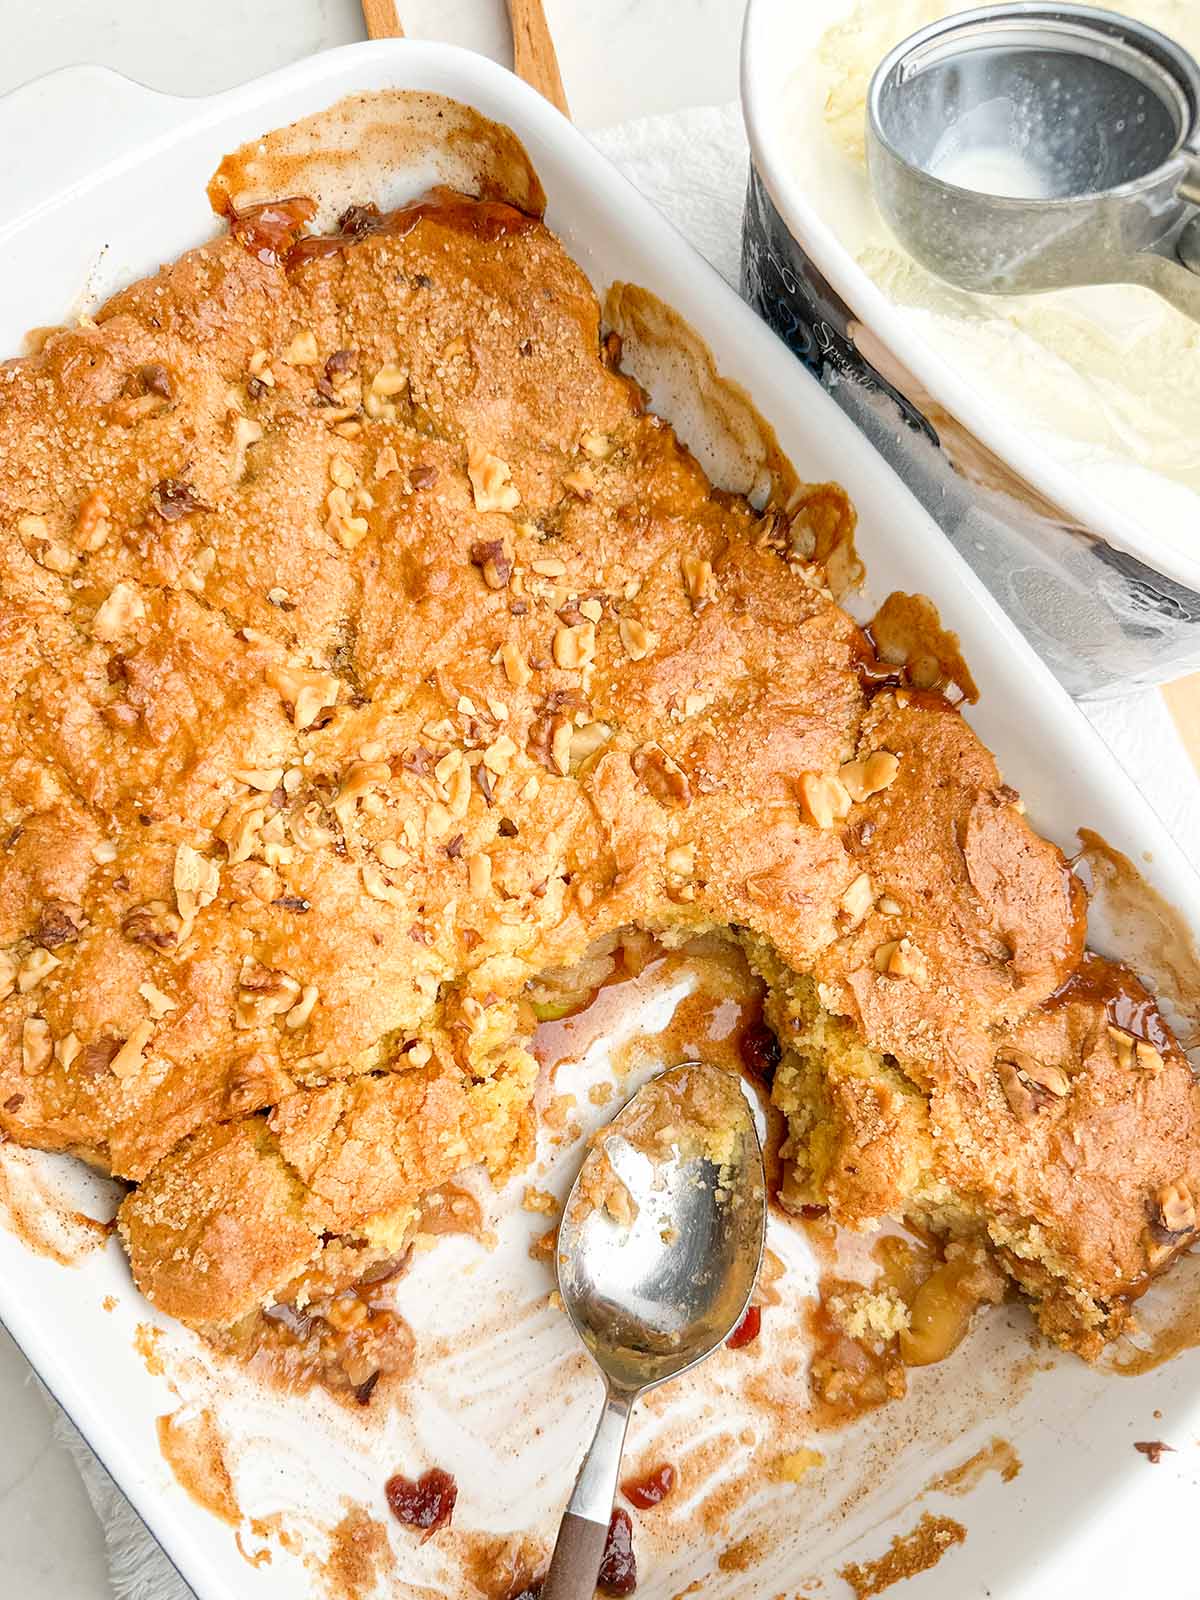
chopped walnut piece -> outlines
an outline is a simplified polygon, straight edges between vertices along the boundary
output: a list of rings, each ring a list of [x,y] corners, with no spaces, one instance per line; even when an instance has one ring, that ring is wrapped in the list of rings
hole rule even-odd
[[[338,485],[331,490],[326,498],[329,515],[326,521],[326,530],[346,551],[353,551],[369,532],[369,524],[366,518],[355,514],[346,488]]]
[[[17,964],[13,957],[7,952],[0,951],[0,1000],[5,999],[13,993],[16,984],[17,972]]]
[[[716,599],[717,591],[716,582],[711,562],[691,554],[682,557],[681,567],[685,589],[695,610]]]
[[[860,803],[872,795],[889,787],[895,780],[899,767],[899,760],[894,754],[884,751],[876,751],[864,758],[843,764],[839,770],[838,777],[855,803]]]
[[[80,552],[95,552],[103,546],[110,534],[110,506],[99,489],[92,489],[85,497],[77,513],[73,540],[74,548]]]
[[[923,955],[907,936],[898,940],[887,942],[877,948],[874,954],[874,964],[877,972],[890,977],[908,979],[923,987],[928,980],[927,966]]]
[[[54,1056],[64,1071],[68,1071],[73,1063],[80,1055],[83,1047],[76,1034],[72,1031],[56,1042],[54,1048]]]
[[[470,562],[479,569],[485,582],[490,589],[497,590],[505,588],[509,583],[512,572],[512,556],[507,537],[498,539],[474,542],[469,549]]]
[[[586,620],[573,626],[560,626],[556,631],[553,641],[553,655],[556,666],[567,670],[583,668],[595,659],[595,624]]]
[[[873,906],[873,889],[868,873],[861,873],[851,883],[844,892],[839,901],[839,914],[851,926],[856,926],[863,921]]]
[[[151,491],[152,507],[164,521],[173,523],[195,513],[209,511],[213,508],[200,498],[191,483],[173,478],[166,478],[159,481]]]
[[[301,996],[301,985],[287,973],[268,968],[249,955],[243,959],[239,977],[239,985],[235,1015],[235,1025],[241,1029],[254,1028],[269,1018],[289,1012]]]
[[[172,1011],[178,1009],[178,1002],[150,981],[139,984],[138,993],[145,1000],[153,1019],[157,1021]]]
[[[93,637],[103,642],[114,642],[124,637],[146,614],[145,604],[136,586],[125,581],[116,584],[93,618],[91,630]]]
[[[585,463],[578,468],[564,473],[562,481],[564,486],[582,500],[590,500],[598,487],[594,471],[589,464]]]
[[[340,686],[339,678],[331,673],[299,666],[272,664],[266,670],[266,682],[280,694],[282,701],[291,706],[293,726],[299,731],[310,727],[324,710],[336,704]]]
[[[532,672],[520,650],[513,642],[509,641],[501,646],[501,660],[507,680],[514,687],[521,688],[528,684],[532,677]]]
[[[575,727],[571,733],[569,748],[569,764],[572,770],[577,770],[608,742],[612,736],[612,728],[607,724],[597,720]]]
[[[472,486],[475,508],[481,512],[506,512],[514,510],[520,502],[520,494],[511,480],[511,472],[506,462],[480,447],[469,446],[467,472]]]
[[[382,447],[377,453],[373,469],[373,475],[376,481],[385,479],[390,475],[400,470],[399,460],[394,446],[389,444]]]
[[[490,891],[492,882],[492,859],[484,852],[477,852],[468,857],[468,881],[471,894],[477,898],[485,897]]]
[[[821,774],[813,771],[805,771],[800,774],[797,783],[801,813],[805,821],[825,831],[843,820],[849,813],[851,802],[850,796],[840,778]]]
[[[543,558],[530,561],[530,570],[538,575],[553,578],[564,577],[568,570],[565,562],[557,558]]]
[[[319,990],[316,985],[310,984],[302,988],[299,999],[284,1015],[284,1026],[290,1030],[297,1030],[307,1025],[319,997]]]
[[[344,826],[353,814],[358,802],[372,786],[387,782],[391,775],[390,766],[384,762],[355,761],[350,764],[343,775],[332,808],[338,819]]]
[[[264,430],[261,424],[255,419],[238,414],[233,420],[232,442],[234,447],[230,470],[231,480],[236,483],[242,479],[245,471],[247,450],[253,445],[261,441],[264,436]],[[215,561],[215,550],[212,559]]]
[[[293,366],[309,366],[318,364],[319,354],[316,337],[311,329],[302,329],[293,336],[284,355],[284,361]]]
[[[217,863],[206,858],[188,844],[182,843],[177,847],[174,865],[173,883],[179,915],[188,923],[194,918],[196,911],[211,904],[219,890],[220,870]]]
[[[1027,1052],[1013,1047],[1006,1047],[997,1056],[997,1077],[1011,1109],[1021,1122],[1029,1122],[1050,1100],[1067,1098],[1071,1091],[1070,1077],[1060,1068],[1040,1061]]]
[[[25,1019],[22,1030],[22,1064],[24,1072],[31,1075],[40,1073],[48,1067],[53,1055],[53,1043],[49,1026],[45,1019],[36,1016]]]
[[[407,898],[402,890],[391,884],[381,871],[369,862],[363,862],[360,867],[364,888],[370,897],[382,903],[403,907],[407,904]]]
[[[631,659],[635,661],[643,659],[655,649],[659,641],[658,636],[634,618],[621,618],[618,624],[618,634],[623,647]]]
[[[21,962],[18,972],[17,986],[20,993],[24,994],[33,990],[56,968],[62,963],[46,948],[36,947]]]
[[[1027,1125],[1035,1119],[1039,1108],[1039,1099],[1011,1063],[1001,1062],[997,1068],[998,1080],[1011,1110],[1020,1122]]]
[[[1162,1227],[1169,1233],[1175,1235],[1190,1233],[1196,1230],[1196,1210],[1193,1196],[1187,1181],[1181,1179],[1162,1187],[1155,1198]]]
[[[632,756],[631,763],[635,774],[654,798],[662,805],[668,807],[685,807],[690,805],[692,797],[691,786],[687,775],[675,760],[655,742],[644,746]]]
[[[179,943],[183,929],[182,919],[162,900],[152,900],[131,909],[122,919],[121,930],[124,937],[132,943],[144,945],[164,953],[174,949]]]
[[[696,848],[693,842],[685,845],[674,846],[666,852],[664,863],[668,873],[680,877],[690,877],[695,869],[695,858]]]
[[[75,941],[86,922],[82,907],[55,900],[45,902],[39,915],[34,936],[38,943],[50,949]]]
[[[592,431],[583,434],[580,441],[582,449],[589,455],[596,459],[607,460],[614,452],[617,446],[609,436],[599,432]]]
[[[1154,1077],[1164,1069],[1164,1060],[1159,1050],[1147,1040],[1138,1039],[1135,1044],[1135,1055],[1137,1066]]]
[[[517,744],[506,734],[502,734],[483,751],[483,763],[490,771],[498,776],[506,774],[513,758],[517,752]]]
[[[144,1052],[154,1034],[154,1023],[150,1021],[143,1021],[136,1026],[109,1062],[109,1069],[115,1077],[123,1080],[134,1075],[142,1067]]]
[[[374,394],[388,399],[407,388],[408,378],[407,373],[404,369],[394,365],[385,365],[379,369],[371,381],[370,388]]]
[[[1108,1024],[1106,1031],[1114,1046],[1119,1065],[1124,1071],[1132,1071],[1135,1065],[1135,1039],[1133,1035],[1124,1030]]]

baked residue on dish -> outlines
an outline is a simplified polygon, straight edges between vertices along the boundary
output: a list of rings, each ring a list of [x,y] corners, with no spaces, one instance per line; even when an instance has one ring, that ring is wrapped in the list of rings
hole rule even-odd
[[[925,1513],[911,1531],[894,1537],[887,1552],[872,1561],[848,1563],[839,1574],[852,1589],[856,1600],[870,1600],[900,1581],[914,1576],[933,1567],[955,1546],[966,1539],[966,1528],[951,1518]]]
[[[587,957],[623,931],[735,939],[767,987],[766,1018],[779,1043],[771,1099],[788,1124],[780,1198],[860,1230],[899,1216],[947,1241],[944,1255],[1019,1283],[1052,1338],[1091,1357],[1124,1326],[1131,1297],[1194,1237],[1200,1164],[1200,1090],[1166,1025],[1144,1036],[1113,1013],[1111,994],[1138,995],[1136,978],[1110,964],[1101,988],[1070,986],[1085,954],[1084,895],[1058,849],[1038,836],[950,694],[942,648],[887,663],[833,598],[816,549],[846,550],[854,510],[836,485],[797,486],[790,502],[761,510],[714,486],[625,374],[587,280],[542,222],[503,201],[440,192],[388,216],[361,197],[324,240],[305,235],[311,208],[290,198],[233,213],[232,229],[0,370],[0,656],[12,692],[0,710],[0,814],[8,846],[0,909],[0,1128],[13,1141],[83,1154],[134,1184],[120,1221],[138,1283],[156,1305],[227,1345],[336,1340],[334,1384],[355,1396],[382,1366],[352,1349],[392,1313],[368,1291],[404,1257],[422,1196],[475,1166],[501,1181],[529,1162],[538,1072],[528,986]]]
[[[225,1456],[223,1440],[213,1412],[209,1407],[184,1409],[159,1417],[156,1424],[160,1450],[178,1482],[191,1498],[216,1517],[236,1527],[241,1523],[242,1516]]]

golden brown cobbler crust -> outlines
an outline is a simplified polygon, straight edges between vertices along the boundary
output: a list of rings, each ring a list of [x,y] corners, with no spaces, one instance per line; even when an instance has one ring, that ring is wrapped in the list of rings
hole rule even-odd
[[[1083,920],[1060,852],[1033,833],[972,730],[940,696],[864,689],[864,636],[749,506],[713,491],[696,462],[600,354],[597,304],[583,276],[540,223],[486,237],[435,211],[402,236],[374,236],[287,273],[224,236],[114,297],[91,325],[56,333],[37,356],[0,367],[0,661],[9,691],[0,714],[0,815],[7,843],[0,889],[0,1127],[17,1142],[83,1153],[138,1185],[121,1211],[135,1276],[156,1305],[195,1324],[227,1324],[274,1298],[338,1233],[382,1237],[421,1192],[481,1160],[499,1177],[528,1154],[534,1069],[517,1016],[523,984],[619,926],[739,927],[787,973],[813,973],[822,1004],[906,1078],[898,1111],[864,1080],[836,1083],[841,1213],[860,1225],[912,1192],[894,1173],[872,1188],[870,1147],[894,1135],[910,1168],[933,1127],[939,1181],[1053,1232],[1065,1275],[1095,1297],[1146,1267],[1146,1214],[1161,1183],[1198,1176],[1196,1088],[1178,1060],[1149,1087],[1068,1011],[1037,1011],[1080,959]],[[993,1081],[998,1043],[1045,1028],[1085,1081],[1029,1139]],[[822,828],[798,805],[798,780],[884,749],[900,758],[892,783]],[[880,972],[878,951],[902,940],[916,965]],[[1099,1216],[1068,1204],[1090,1173]]]

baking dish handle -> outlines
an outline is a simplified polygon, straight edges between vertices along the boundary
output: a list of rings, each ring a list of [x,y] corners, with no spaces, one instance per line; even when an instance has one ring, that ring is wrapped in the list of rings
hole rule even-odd
[[[6,223],[31,212],[46,200],[46,171],[53,171],[56,195],[85,179],[91,181],[111,162],[145,146],[187,118],[187,109],[201,103],[163,94],[107,68],[92,65],[62,68],[33,80],[0,97],[0,213]],[[30,128],[41,130],[36,145],[30,140]]]

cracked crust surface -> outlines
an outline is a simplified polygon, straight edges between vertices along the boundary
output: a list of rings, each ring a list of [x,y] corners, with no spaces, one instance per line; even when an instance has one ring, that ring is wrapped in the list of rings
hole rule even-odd
[[[458,199],[285,268],[226,235],[112,299],[91,325],[53,334],[37,356],[0,367],[0,658],[11,693],[0,712],[0,806],[7,845],[0,894],[0,1126],[13,1140],[82,1153],[137,1184],[120,1218],[138,1282],[157,1305],[197,1325],[226,1325],[273,1299],[338,1235],[368,1236],[428,1189],[475,1162],[502,1176],[528,1153],[534,1070],[520,996],[531,975],[571,963],[614,928],[740,928],[778,991],[796,1180],[855,1226],[920,1203],[1003,1220],[1009,1252],[1053,1222],[1055,1246],[1021,1281],[1062,1311],[1060,1337],[1157,1259],[1144,1235],[1159,1185],[1198,1180],[1196,1088],[1176,1052],[1152,1089],[1071,1007],[1043,1010],[1083,954],[1080,892],[1057,849],[1032,832],[986,750],[942,695],[863,681],[868,642],[803,558],[807,515],[853,521],[844,495],[824,485],[778,517],[721,494],[602,353],[595,296],[553,236],[536,221]],[[1081,1085],[1028,1134],[995,1075],[1002,1042],[1064,1060]]]

